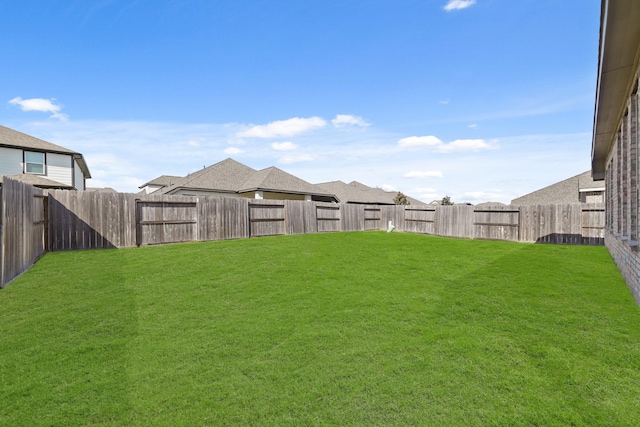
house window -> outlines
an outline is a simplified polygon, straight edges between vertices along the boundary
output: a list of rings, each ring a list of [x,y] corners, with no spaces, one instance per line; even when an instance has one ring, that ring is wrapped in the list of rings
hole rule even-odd
[[[45,174],[45,154],[38,152],[29,152],[25,151],[24,154],[25,173],[40,174]]]

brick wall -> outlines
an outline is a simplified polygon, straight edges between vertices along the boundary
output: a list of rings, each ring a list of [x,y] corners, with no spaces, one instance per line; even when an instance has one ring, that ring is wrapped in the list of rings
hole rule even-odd
[[[609,231],[605,232],[605,244],[618,268],[637,302],[640,306],[640,254],[639,247],[635,244],[629,244],[630,241]]]

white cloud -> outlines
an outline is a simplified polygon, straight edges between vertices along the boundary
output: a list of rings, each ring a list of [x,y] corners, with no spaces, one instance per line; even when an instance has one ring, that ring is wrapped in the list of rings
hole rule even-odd
[[[282,157],[279,159],[279,163],[284,164],[289,164],[293,163],[313,161],[317,159],[319,157],[312,155],[306,154],[302,154],[300,155],[290,155]]]
[[[499,146],[495,143],[489,143],[482,139],[455,140],[449,143],[445,143],[435,136],[413,136],[398,140],[398,146],[401,148],[431,148],[437,152],[444,153],[470,151],[477,151],[489,149],[495,149]]]
[[[448,105],[450,103],[449,99],[445,99],[447,100],[443,100],[439,101],[439,104],[444,105]]]
[[[392,185],[388,184],[384,184],[380,186],[380,188],[386,191],[395,191],[396,189],[396,187]]]
[[[405,173],[403,176],[407,178],[418,178],[439,177],[443,177],[443,173],[440,171],[412,171]]]
[[[187,173],[237,155],[224,153],[225,149],[235,148],[244,150],[239,161],[257,170],[275,165],[311,183],[341,180],[345,182],[358,181],[370,186],[386,184],[422,201],[439,200],[448,193],[455,202],[481,203],[488,200],[506,203],[515,198],[587,170],[590,164],[590,150],[584,150],[584,141],[592,137],[590,133],[506,136],[484,140],[492,147],[500,145],[500,150],[482,150],[479,154],[467,152],[438,153],[439,146],[401,148],[395,143],[402,135],[390,140],[390,132],[374,128],[368,129],[366,140],[357,132],[346,132],[331,125],[319,132],[311,132],[292,139],[284,138],[271,140],[253,139],[237,140],[237,133],[251,126],[237,123],[215,124],[197,123],[73,120],[65,123],[55,120],[31,122],[21,118],[3,125],[82,153],[85,157],[93,178],[86,183],[92,187],[108,186],[124,192],[137,192],[139,185],[161,175],[183,176]],[[411,171],[435,171],[442,171],[443,178],[407,178],[402,175]],[[270,144],[274,142],[292,141],[301,146],[296,151],[275,151]],[[188,146],[189,141],[199,141],[200,147]],[[413,188],[436,185],[439,188]]]
[[[471,199],[471,202],[475,204],[482,203],[490,201],[495,201],[509,199],[509,195],[500,190],[492,190],[488,191],[478,191],[464,192],[463,196],[468,199]]]
[[[366,122],[363,118],[358,116],[338,114],[335,118],[331,120],[332,124],[336,127],[356,126],[365,127],[370,126],[370,123]]]
[[[271,144],[271,148],[278,151],[289,151],[296,150],[299,146],[291,142],[281,142],[279,143],[273,143]]]
[[[245,151],[237,147],[229,147],[224,150],[225,155],[226,154],[231,155],[235,155],[244,153]]]
[[[68,121],[68,115],[61,113],[62,105],[58,105],[54,103],[55,99],[45,99],[39,98],[23,99],[20,97],[16,97],[7,102],[10,104],[19,106],[22,111],[35,111],[53,113],[50,117],[63,121]]]
[[[414,188],[409,192],[416,198],[426,203],[428,203],[434,200],[438,200],[442,198],[439,194],[436,189],[432,188]]]
[[[297,117],[285,120],[276,121],[263,125],[254,126],[238,133],[237,135],[242,138],[262,138],[285,137],[289,137],[315,129],[321,128],[327,125],[326,120],[316,116],[308,118],[301,118]]]
[[[457,152],[468,151],[477,151],[489,149],[494,149],[498,146],[487,143],[484,139],[472,139],[464,140],[460,140],[456,140],[452,142],[438,147],[436,151],[443,153]]]
[[[187,145],[191,147],[196,147],[196,148],[200,146],[200,144],[199,142],[194,140],[191,140],[187,142]]]
[[[439,146],[443,144],[441,140],[434,136],[420,136],[422,137],[415,136],[404,138],[398,141],[398,146],[403,148],[422,147],[428,147]]]
[[[444,6],[444,10],[447,11],[458,10],[467,8],[475,4],[477,0],[449,0],[447,4]]]
[[[479,126],[476,124],[471,124],[467,126],[469,127],[467,128],[475,129]]]

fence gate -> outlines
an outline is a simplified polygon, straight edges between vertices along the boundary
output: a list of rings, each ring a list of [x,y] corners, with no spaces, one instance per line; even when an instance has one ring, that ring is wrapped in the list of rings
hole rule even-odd
[[[136,202],[136,242],[137,246],[195,241],[197,240],[197,202],[177,201],[147,201],[138,199]]]

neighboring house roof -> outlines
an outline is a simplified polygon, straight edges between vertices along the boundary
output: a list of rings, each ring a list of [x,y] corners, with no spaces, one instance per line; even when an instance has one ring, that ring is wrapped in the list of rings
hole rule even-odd
[[[391,205],[395,204],[394,199],[398,192],[387,191],[377,188],[373,188],[359,182],[353,181],[347,184],[340,180],[317,184],[316,185],[336,195],[341,203],[372,204]],[[425,203],[416,199],[406,196],[411,205],[424,205]]]
[[[87,188],[84,190],[88,192],[105,193],[116,193],[118,192],[114,189],[109,187],[105,187],[103,188]]]
[[[527,205],[550,204],[580,203],[580,191],[604,191],[604,186],[603,181],[595,182],[591,176],[591,171],[587,171],[580,174],[512,200],[511,205]]]
[[[72,186],[48,179],[38,175],[30,174],[19,174],[15,175],[6,175],[6,177],[11,179],[32,185],[36,187],[42,188],[57,189],[74,189],[74,187]]]
[[[318,186],[328,192],[335,194],[341,203],[372,204],[394,204],[393,198],[390,199],[386,194],[382,194],[374,189],[358,182],[354,181],[348,184],[340,180],[316,184]]]
[[[183,179],[183,177],[166,175],[161,175],[161,176],[154,179],[138,187],[142,188],[149,185],[165,186],[169,186]]]
[[[333,193],[325,191],[321,188],[275,167],[270,167],[261,170],[254,173],[238,188],[238,192],[261,191],[300,194],[305,194],[325,196],[333,196]]]
[[[181,189],[204,190],[214,190],[224,192],[235,193],[249,177],[257,171],[249,167],[230,158],[188,175],[175,183],[160,190],[166,195]]]
[[[186,177],[177,179],[174,183],[159,190],[164,194],[171,194],[180,190],[205,191],[212,191],[226,193],[244,193],[252,191],[261,191],[294,194],[308,194],[314,196],[325,196],[334,197],[333,193],[329,193],[318,187],[275,167],[270,167],[258,171],[232,159],[229,158],[191,174]],[[153,181],[160,180],[164,177],[160,177]]]
[[[594,177],[599,180],[604,180],[606,162],[609,151],[617,135],[618,126],[627,106],[627,100],[634,88],[634,78],[640,58],[640,2],[625,0],[603,0],[600,27],[598,76],[597,83],[592,144],[592,172]]]
[[[475,205],[476,210],[477,209],[508,209],[510,206],[500,202],[494,202],[488,201],[490,202],[485,202]]]
[[[91,177],[88,167],[82,155],[82,154],[76,152],[60,146],[34,137],[12,129],[0,125],[0,146],[11,147],[63,154],[68,154],[74,157],[81,169],[86,179],[91,178]]]

